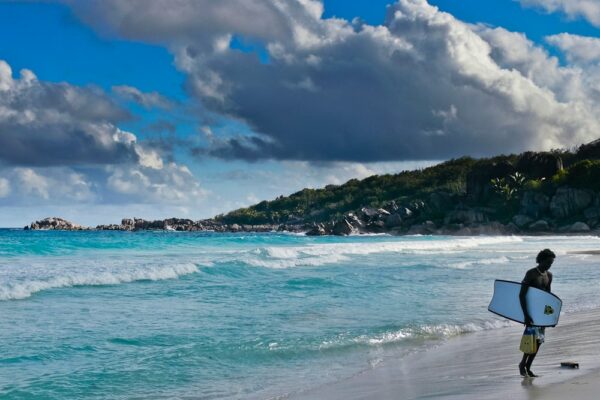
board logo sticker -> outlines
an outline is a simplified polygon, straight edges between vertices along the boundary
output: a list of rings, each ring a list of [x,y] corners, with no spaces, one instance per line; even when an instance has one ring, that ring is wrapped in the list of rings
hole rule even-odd
[[[544,310],[544,314],[546,315],[550,315],[554,313],[554,309],[549,305],[546,305]]]

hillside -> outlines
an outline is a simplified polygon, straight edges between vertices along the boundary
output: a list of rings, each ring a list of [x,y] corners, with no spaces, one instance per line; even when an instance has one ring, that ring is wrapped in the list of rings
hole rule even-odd
[[[502,155],[492,158],[476,159],[465,157],[448,161],[425,169],[370,177],[363,180],[353,179],[340,186],[330,185],[320,189],[305,189],[286,197],[281,196],[271,201],[264,201],[253,206],[217,216],[215,220],[225,224],[254,225],[262,224],[287,225],[312,224],[314,234],[393,231],[399,233],[440,230],[450,233],[470,228],[475,233],[486,233],[486,226],[491,231],[544,231],[562,229],[566,231],[592,229],[598,225],[600,178],[600,139],[574,150],[557,150],[549,152],[528,152],[516,155]]]
[[[41,230],[161,230],[235,232],[241,231],[254,232],[284,231],[305,232],[310,235],[346,235],[354,233],[431,234],[467,235],[490,234],[600,233],[600,139],[573,150],[557,150],[549,152],[530,152],[479,159],[467,157],[452,160],[424,169],[370,177],[362,180],[353,179],[342,185],[329,185],[321,189],[304,189],[289,196],[283,196],[209,219],[196,221],[179,218],[151,221],[138,218],[124,218],[120,224],[100,225],[94,228],[83,227],[60,218],[52,217],[32,223],[24,229]]]

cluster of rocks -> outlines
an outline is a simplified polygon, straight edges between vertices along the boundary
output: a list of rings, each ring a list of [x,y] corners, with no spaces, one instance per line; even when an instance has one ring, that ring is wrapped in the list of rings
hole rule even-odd
[[[24,228],[27,230],[63,230],[67,231],[82,230],[136,231],[153,230],[178,231],[204,231],[227,232],[264,232],[279,231],[304,232],[309,228],[303,224],[264,224],[260,225],[230,224],[226,224],[213,219],[209,219],[194,221],[190,219],[172,218],[161,220],[147,220],[139,218],[123,218],[120,224],[113,224],[99,225],[95,227],[84,227],[70,222],[64,219],[55,217],[50,217],[43,220],[34,222]]]
[[[47,218],[33,222],[29,225],[24,227],[25,230],[68,230],[73,231],[86,230],[90,229],[90,228],[75,224],[62,218],[56,217],[49,217]]]
[[[512,221],[520,230],[529,231],[545,232],[549,231],[573,233],[589,232],[596,228],[600,228],[600,195],[588,190],[565,187],[561,187],[551,196],[537,192],[525,192],[522,198],[519,213],[513,217]]]
[[[398,235],[432,234],[455,235],[483,235],[512,234],[518,231],[512,224],[508,226],[489,220],[486,214],[489,210],[478,208],[474,209],[465,207],[460,203],[442,219],[435,222],[431,220],[423,220],[423,216],[440,214],[444,205],[441,201],[446,201],[446,206],[456,200],[446,193],[433,193],[430,197],[428,202],[415,201],[403,206],[398,206],[394,201],[381,208],[363,208],[357,213],[348,213],[342,218],[336,221],[313,224],[306,234],[313,236],[332,235],[373,234],[386,233]]]
[[[24,229],[39,230],[107,230],[130,231],[155,230],[182,231],[247,232],[270,232],[275,231],[304,232],[312,236],[330,235],[373,234],[385,233],[399,235],[410,234],[478,235],[533,234],[558,233],[589,233],[600,228],[600,194],[587,190],[565,187],[559,187],[554,194],[548,194],[538,191],[526,191],[522,193],[518,211],[508,223],[501,223],[495,220],[496,210],[484,207],[466,205],[463,197],[441,192],[432,193],[425,201],[415,200],[405,204],[397,204],[394,200],[379,208],[364,207],[357,212],[350,212],[337,219],[327,222],[306,224],[300,220],[290,224],[273,224],[251,225],[233,223],[229,224],[213,219],[197,220],[174,218],[159,220],[146,220],[138,218],[124,218],[120,224],[99,225],[94,228],[83,227],[60,218],[48,218],[32,223]]]
[[[560,186],[552,196],[536,191],[526,191],[522,194],[518,211],[507,224],[494,220],[497,213],[493,208],[466,205],[461,198],[445,193],[432,193],[426,202],[418,201],[399,207],[394,201],[380,209],[363,208],[357,213],[348,213],[341,218],[331,222],[312,224],[306,235],[340,235],[381,233],[400,234],[487,235],[565,233],[575,234],[592,232],[596,229],[600,230],[600,195],[592,191]]]

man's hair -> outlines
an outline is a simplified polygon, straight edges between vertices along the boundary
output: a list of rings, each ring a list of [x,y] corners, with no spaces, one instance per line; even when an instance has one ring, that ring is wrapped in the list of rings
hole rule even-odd
[[[537,256],[536,258],[536,262],[539,263],[549,258],[556,258],[556,256],[554,252],[549,249],[545,249],[541,251],[540,251]]]

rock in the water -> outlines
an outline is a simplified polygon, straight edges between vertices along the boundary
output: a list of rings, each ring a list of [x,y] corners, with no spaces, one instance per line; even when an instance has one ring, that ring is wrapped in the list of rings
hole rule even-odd
[[[67,230],[71,231],[76,230],[85,230],[90,229],[73,223],[62,218],[56,217],[49,217],[42,220],[33,222],[29,225],[29,229],[34,230]]]
[[[133,229],[135,224],[134,220],[130,218],[123,218],[121,222],[121,224],[124,228],[128,228]]]
[[[337,222],[333,227],[332,232],[335,235],[340,236],[344,236],[349,235],[353,232],[353,228],[351,224],[346,219],[342,219],[342,220]]]
[[[353,213],[350,213],[346,214],[345,219],[347,221],[351,224],[353,228],[359,230],[363,227],[364,223]]]
[[[308,236],[321,236],[328,235],[329,233],[327,229],[326,229],[324,225],[319,223],[319,224],[312,225],[314,226],[305,234]]]
[[[365,228],[368,232],[373,233],[382,233],[386,232],[385,223],[385,222],[380,220],[376,220],[371,222],[367,224]]]

